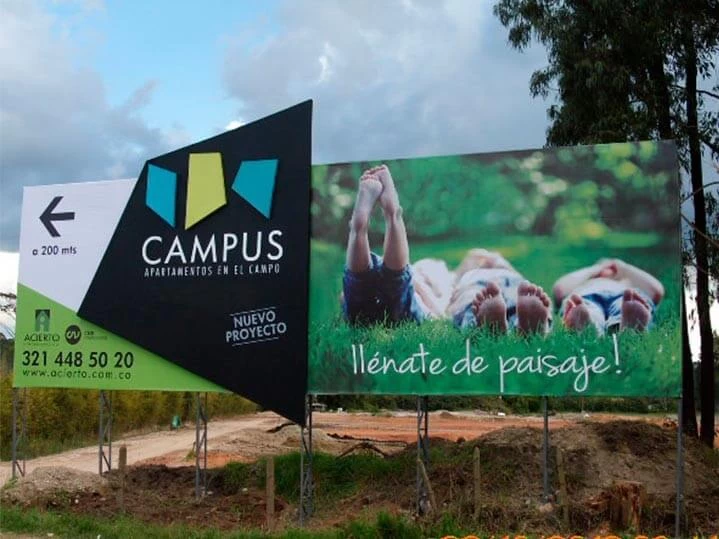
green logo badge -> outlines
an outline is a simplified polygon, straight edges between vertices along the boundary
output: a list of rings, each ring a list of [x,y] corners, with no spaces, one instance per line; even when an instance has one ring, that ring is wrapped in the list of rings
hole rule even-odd
[[[35,332],[49,332],[50,328],[50,309],[36,309],[35,312]]]

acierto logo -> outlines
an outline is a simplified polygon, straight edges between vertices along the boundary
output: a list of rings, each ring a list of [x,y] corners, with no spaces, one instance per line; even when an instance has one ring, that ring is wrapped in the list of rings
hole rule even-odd
[[[188,229],[209,215],[227,204],[222,157],[218,151],[210,153],[189,153],[187,192],[184,229]],[[266,218],[270,218],[278,161],[276,159],[242,161],[235,176],[231,189],[250,204]],[[152,164],[148,164],[147,177],[146,205],[171,226],[176,227],[176,207],[177,173]]]
[[[35,309],[35,332],[50,332],[50,309]]]

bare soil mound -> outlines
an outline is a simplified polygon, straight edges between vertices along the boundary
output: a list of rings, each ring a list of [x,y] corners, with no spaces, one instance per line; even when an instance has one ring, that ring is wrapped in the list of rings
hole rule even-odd
[[[0,502],[28,506],[40,506],[49,507],[64,506],[72,503],[79,504],[79,497],[102,497],[109,492],[107,479],[93,473],[80,471],[65,467],[41,467],[34,470],[25,477],[18,479],[16,483],[4,487],[0,496]]]
[[[484,532],[583,533],[609,531],[608,491],[617,480],[639,482],[646,491],[638,532],[672,535],[675,511],[676,449],[676,427],[641,421],[576,420],[551,431],[549,458],[551,503],[542,502],[542,425],[525,426],[516,421],[506,428],[493,430],[467,441],[460,438],[431,438],[429,473],[438,506],[429,519],[449,513],[457,520]],[[63,469],[40,470],[2,492],[2,502],[43,507],[61,505],[74,512],[112,517],[122,511],[151,523],[182,523],[199,527],[213,526],[223,530],[264,525],[264,479],[262,464],[252,465],[239,482],[231,465],[209,471],[209,494],[197,502],[194,498],[195,469],[189,461],[186,466],[143,463],[129,468],[122,503],[117,471],[104,478]],[[414,512],[416,445],[392,446],[393,452],[384,457],[373,451],[342,457],[328,457],[315,461],[315,515],[311,524],[315,527],[333,526],[364,514],[370,518],[379,511],[408,514]],[[709,535],[719,530],[719,455],[694,440],[686,440],[684,476],[686,527],[691,533]],[[257,456],[296,450],[300,442],[294,426],[258,435],[253,448]],[[337,430],[318,428],[313,435],[319,451],[340,454],[362,437],[338,441]],[[282,482],[285,492],[299,491],[299,462],[285,460],[277,469],[278,492]],[[557,453],[561,453],[566,477],[570,530],[563,530],[559,495]],[[286,499],[277,499],[276,508],[281,528],[282,523],[296,524],[297,496],[288,494]],[[481,507],[475,518],[473,456],[475,447],[479,447],[481,467]],[[227,459],[247,463],[253,455],[237,454],[239,441],[227,439],[220,449]],[[384,418],[378,418],[391,441],[398,441]],[[54,495],[50,504],[44,494],[52,485],[53,492],[64,491],[66,496]],[[367,465],[368,454],[381,461],[381,466]],[[381,438],[379,429],[373,430],[372,439]],[[465,421],[446,417],[447,421]]]

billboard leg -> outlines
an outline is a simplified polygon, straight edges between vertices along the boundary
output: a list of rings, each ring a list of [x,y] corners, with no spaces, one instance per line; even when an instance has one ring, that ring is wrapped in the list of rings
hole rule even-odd
[[[98,462],[99,466],[98,471],[101,476],[105,471],[109,472],[112,468],[112,394],[111,392],[99,391],[99,410],[98,433]]]
[[[301,427],[300,476],[300,506],[299,511],[300,525],[304,525],[313,513],[313,458],[312,435],[312,414],[313,396],[307,394],[305,404],[305,427]]]
[[[26,388],[13,388],[12,415],[12,479],[25,476],[26,467],[27,423],[27,392]],[[18,418],[20,425],[18,429]]]
[[[417,396],[417,455],[418,461],[416,475],[417,503],[416,506],[418,516],[429,512],[429,498],[428,487],[425,483],[419,461],[423,463],[425,470],[428,470],[429,464],[429,448],[428,425],[428,396]]]
[[[206,494],[207,486],[207,402],[208,394],[204,392],[204,400],[200,393],[196,393],[196,420],[195,424],[196,428],[195,439],[195,497],[198,499]]]
[[[683,488],[683,469],[684,465],[683,442],[683,426],[682,403],[682,397],[680,397],[677,402],[677,446],[676,469],[676,498],[675,521],[675,538],[681,538],[681,521],[684,497]]]
[[[549,427],[548,404],[548,400],[546,396],[542,397],[543,419],[543,445],[542,449],[543,453],[542,455],[543,467],[543,499],[545,503],[549,501]]]

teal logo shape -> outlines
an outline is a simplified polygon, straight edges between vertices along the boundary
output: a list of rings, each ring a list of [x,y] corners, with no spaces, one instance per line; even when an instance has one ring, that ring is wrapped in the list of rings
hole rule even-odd
[[[224,173],[221,154],[217,152],[189,153],[188,161],[187,197],[185,203],[185,219],[184,228],[188,229],[227,204]],[[278,159],[263,159],[242,161],[232,184],[231,190],[241,197],[267,219],[270,219],[278,164]],[[172,227],[176,227],[177,173],[156,165],[148,164],[145,204]]]

